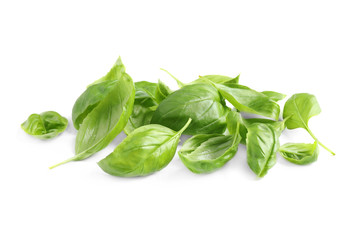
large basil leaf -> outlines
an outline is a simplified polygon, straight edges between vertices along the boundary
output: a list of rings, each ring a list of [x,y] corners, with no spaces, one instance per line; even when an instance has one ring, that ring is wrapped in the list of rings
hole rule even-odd
[[[308,122],[311,117],[318,115],[321,111],[320,107],[315,96],[307,93],[298,93],[300,94],[295,94],[290,98],[289,98],[285,104],[283,112],[283,118],[289,118],[285,125],[289,129],[304,128],[313,138],[317,143],[332,154],[335,155],[335,153],[328,148],[319,141],[312,132],[308,126]]]
[[[75,148],[75,156],[49,168],[52,168],[71,161],[75,161],[84,159],[99,151],[108,145],[124,128],[129,118],[132,111],[134,101],[135,91],[133,82],[129,75],[123,74],[121,78],[113,82],[106,95],[87,115],[80,126],[76,139]],[[88,91],[93,86],[91,86],[85,91]]]
[[[180,158],[186,167],[190,170],[195,173],[206,173],[214,171],[222,167],[226,163],[234,157],[237,151],[240,140],[240,135],[238,134],[233,135],[211,134],[200,134],[192,137],[185,142],[182,147],[178,154]]]
[[[193,119],[190,125],[185,131],[184,134],[194,135],[197,134],[202,134],[223,133],[226,128],[226,116],[228,109],[225,104],[225,102],[217,90],[212,86],[208,84],[196,84],[192,85],[188,85],[174,92],[161,102],[155,112],[151,121],[151,123],[158,124],[168,127],[176,131],[180,130],[189,118]]]
[[[265,123],[254,123],[247,126],[247,131],[248,131],[246,140],[247,152],[247,160],[248,164],[251,169],[257,176],[262,177],[266,175],[268,170],[275,165],[276,161],[276,154],[278,150],[279,146],[279,133],[276,133],[272,127]]]
[[[49,139],[55,137],[66,129],[68,124],[68,120],[56,112],[52,111],[48,111],[40,114],[31,114],[25,122],[21,124],[22,129],[27,133],[37,138],[42,139]]]
[[[98,163],[99,166],[106,172],[112,175],[126,177],[145,176],[160,170],[166,166],[171,161],[175,154],[179,139],[184,130],[189,126],[191,119],[189,119],[187,123],[183,126],[181,130],[177,132],[163,126],[154,124],[147,125],[136,129],[121,142],[112,153]]]
[[[220,84],[212,83],[219,91],[223,97],[227,100],[237,109],[241,112],[245,112],[252,113],[272,118],[277,120],[280,112],[280,108],[278,104],[274,101],[264,94],[251,89],[245,86],[233,83],[224,84]]]
[[[317,142],[312,143],[314,144],[296,143],[287,143],[281,146],[279,149],[280,154],[287,160],[295,164],[302,165],[310,164],[311,163],[316,161],[318,157],[319,153],[319,150]]]
[[[92,110],[106,97],[113,88],[115,83],[119,80],[123,78],[125,73],[125,68],[122,62],[120,57],[119,57],[109,72],[105,76],[100,79],[89,85],[85,92],[77,99],[73,107],[72,112],[72,118],[74,127],[78,130],[83,121]],[[126,77],[130,78],[129,76]]]

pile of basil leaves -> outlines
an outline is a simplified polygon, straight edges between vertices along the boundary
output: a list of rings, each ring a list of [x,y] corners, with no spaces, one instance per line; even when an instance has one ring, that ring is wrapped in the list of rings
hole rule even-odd
[[[317,139],[308,127],[308,122],[311,117],[320,113],[321,109],[314,95],[303,93],[295,94],[287,100],[284,107],[282,119],[279,121],[280,107],[277,102],[285,98],[284,94],[271,91],[260,92],[239,84],[239,76],[234,78],[218,75],[206,75],[186,85],[170,74],[177,82],[180,89],[173,91],[161,81],[155,83],[144,81],[133,83],[132,79],[125,71],[125,67],[119,57],[111,70],[103,77],[88,86],[75,103],[72,112],[72,120],[77,132],[75,147],[75,156],[51,167],[52,168],[71,161],[83,160],[106,147],[122,130],[128,135],[115,149],[112,153],[97,163],[106,172],[114,176],[131,177],[149,175],[164,168],[174,158],[181,134],[193,135],[183,145],[178,154],[185,166],[194,173],[209,173],[220,168],[235,156],[240,144],[246,144],[248,165],[257,176],[262,177],[275,165],[277,151],[290,162],[301,165],[312,163],[318,159],[319,145],[334,154]],[[49,138],[55,136],[66,128],[67,121],[55,112],[39,115],[33,114],[22,126],[25,131],[40,138]],[[279,138],[285,128],[292,129],[303,128],[315,139],[314,143],[287,143],[280,147]],[[263,116],[260,118],[243,118],[241,113],[249,113]],[[226,101],[230,103],[234,108],[227,106]]]

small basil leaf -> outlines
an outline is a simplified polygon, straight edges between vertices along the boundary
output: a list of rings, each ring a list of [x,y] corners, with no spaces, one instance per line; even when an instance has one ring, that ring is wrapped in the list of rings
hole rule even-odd
[[[308,122],[311,117],[318,115],[321,111],[320,107],[315,96],[307,93],[298,93],[300,94],[295,94],[290,98],[289,98],[285,104],[283,113],[283,117],[288,119],[285,126],[289,129],[304,128],[312,137],[316,142],[333,155],[336,154],[328,148],[319,141],[312,132],[308,126]]]
[[[240,134],[232,135],[210,134],[200,134],[192,137],[185,142],[178,154],[180,158],[186,167],[190,170],[195,173],[208,173],[216,170],[220,168],[230,160],[234,157],[237,151],[240,140]]]
[[[181,128],[189,118],[193,119],[190,125],[185,131],[184,134],[194,135],[197,134],[202,134],[223,133],[226,128],[226,117],[228,110],[223,99],[217,90],[212,86],[208,84],[195,84],[193,85],[188,85],[174,92],[161,102],[155,112],[151,121],[154,124],[160,124],[176,131],[180,130]]]
[[[107,173],[112,175],[126,177],[145,176],[160,170],[166,166],[171,161],[175,154],[178,143],[181,135],[191,122],[190,118],[183,128],[177,132],[163,126],[154,124],[147,125],[136,129],[129,135],[115,148],[114,152],[109,155],[97,164]]]
[[[247,131],[248,131],[246,140],[247,152],[247,160],[248,164],[251,169],[257,176],[262,177],[266,175],[269,169],[275,165],[276,161],[276,154],[278,150],[279,146],[279,133],[276,133],[272,127],[267,124],[263,123],[254,123],[247,126]]]
[[[284,94],[272,91],[262,91],[264,92],[260,92],[267,96],[271,99],[276,102],[284,99],[287,96]]]
[[[139,98],[137,99],[135,98],[133,109],[132,113],[124,129],[124,132],[128,135],[134,130],[142,126],[150,124],[153,115],[158,105],[155,101],[150,98]]]
[[[239,75],[234,78],[226,76],[218,75],[207,75],[203,76],[200,76],[200,78],[188,84],[206,83],[209,83],[209,81],[215,83],[220,84],[233,83],[237,84],[239,81],[239,79],[240,75]]]
[[[319,150],[317,142],[312,143],[314,144],[296,143],[287,143],[281,146],[279,149],[280,154],[287,160],[292,163],[300,165],[304,165],[312,163],[316,161],[318,157],[319,153]]]
[[[57,135],[61,133],[66,129],[68,124],[68,120],[56,112],[52,111],[48,111],[40,114],[31,114],[25,122],[21,124],[22,129],[28,134],[40,139],[48,139],[56,137]]]
[[[172,93],[172,92],[169,87],[165,85],[162,81],[158,80],[157,88],[156,89],[155,96],[157,100],[158,104],[159,103],[163,100],[169,95]]]
[[[129,75],[123,74],[121,78],[115,81],[109,88],[108,92],[94,108],[87,115],[80,126],[79,130],[76,137],[75,148],[75,156],[67,160],[50,167],[52,168],[71,161],[75,161],[84,159],[99,151],[107,146],[124,128],[132,112],[134,102],[135,92],[133,81]],[[85,91],[87,91],[93,86],[91,86]]]
[[[149,82],[145,81],[141,81],[139,82],[135,82],[135,88],[136,92],[135,99],[142,98],[150,98],[157,102],[156,91],[157,93],[158,84],[156,83]]]
[[[236,108],[241,112],[245,112],[252,113],[272,118],[277,120],[280,112],[280,108],[278,104],[267,96],[261,93],[244,86],[237,84],[232,83],[226,84],[220,84],[212,83],[219,91],[223,97],[227,100]]]

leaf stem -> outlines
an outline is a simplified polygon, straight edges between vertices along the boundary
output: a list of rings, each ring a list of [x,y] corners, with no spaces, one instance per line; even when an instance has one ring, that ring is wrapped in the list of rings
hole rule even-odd
[[[69,162],[73,161],[78,157],[76,156],[75,156],[71,158],[56,164],[48,168],[51,169],[52,169],[59,166]]]
[[[183,127],[178,133],[182,134],[187,128],[190,124],[192,120],[190,117],[187,122]]]
[[[316,142],[326,150],[332,154],[333,155],[335,155],[335,153],[331,150],[328,148],[318,140],[309,128],[306,128],[306,129],[308,132]]]
[[[166,70],[162,68],[159,69],[165,72],[171,76],[174,80],[176,80],[177,83],[180,88],[184,87],[186,84],[185,84],[178,79],[176,77]]]

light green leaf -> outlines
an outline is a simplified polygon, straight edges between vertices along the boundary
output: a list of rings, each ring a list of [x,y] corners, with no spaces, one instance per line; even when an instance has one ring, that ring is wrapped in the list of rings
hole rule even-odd
[[[247,152],[247,160],[248,164],[251,169],[257,176],[262,177],[266,175],[269,169],[275,165],[276,161],[276,153],[279,147],[279,136],[272,127],[265,123],[254,123],[247,126],[247,131],[248,131],[246,140]]]
[[[267,96],[261,93],[244,86],[237,84],[232,83],[226,84],[220,84],[212,83],[219,91],[223,97],[227,100],[237,109],[241,112],[245,112],[252,113],[268,117],[277,120],[280,112],[280,108],[278,104]]]
[[[319,153],[319,150],[317,142],[312,143],[314,144],[296,143],[287,143],[281,146],[279,150],[280,154],[287,160],[295,164],[302,165],[304,165],[312,163],[316,161],[318,157]]]
[[[136,129],[123,140],[116,148],[113,152],[97,164],[106,172],[112,175],[126,177],[145,176],[160,170],[166,166],[172,159],[175,154],[178,143],[181,135],[191,122],[190,118],[187,123],[177,132],[163,126],[154,124],[147,125]]]
[[[262,91],[264,92],[260,92],[267,96],[271,99],[276,102],[284,99],[287,96],[284,94],[272,91]]]
[[[303,128],[308,131],[308,132],[313,138],[316,142],[328,151],[333,155],[336,154],[328,148],[319,141],[312,132],[308,126],[308,122],[310,118],[319,114],[320,114],[321,110],[316,98],[314,95],[306,93],[298,93],[300,94],[295,94],[290,98],[286,102],[284,107],[283,116],[285,118],[289,118],[285,125],[289,129]]]
[[[66,130],[68,124],[68,120],[56,112],[52,111],[48,111],[40,114],[31,114],[25,122],[21,124],[22,129],[28,134],[40,139],[48,139],[56,137],[59,134]]]

